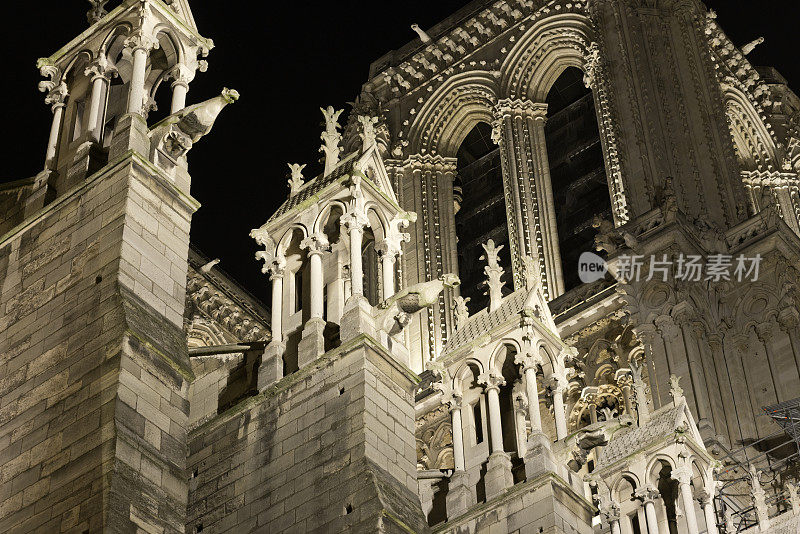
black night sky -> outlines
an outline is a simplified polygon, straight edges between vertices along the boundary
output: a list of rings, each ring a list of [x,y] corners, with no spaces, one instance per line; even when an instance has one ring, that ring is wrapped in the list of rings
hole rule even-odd
[[[367,79],[369,64],[390,50],[400,47],[417,36],[409,27],[414,22],[427,29],[468,2],[453,0],[378,2],[331,1],[325,2],[274,1],[228,2],[192,0],[192,7],[201,34],[214,40],[217,47],[209,54],[209,72],[199,74],[191,86],[187,103],[192,104],[217,95],[222,87],[236,88],[241,94],[240,101],[223,112],[213,131],[188,155],[193,180],[191,194],[203,204],[193,219],[192,242],[208,256],[222,258],[219,266],[265,302],[269,281],[254,258],[255,242],[247,236],[251,228],[261,225],[288,194],[286,162],[309,163],[304,173],[308,178],[321,171],[319,147],[322,116],[318,107],[330,105],[347,109]],[[86,28],[87,1],[15,2],[6,8],[3,80],[6,139],[0,183],[34,175],[42,168],[51,115],[36,87],[41,79],[35,67],[36,58],[50,55]],[[800,4],[795,0],[761,0],[756,2],[707,0],[705,4],[717,11],[719,23],[739,47],[761,35],[767,40],[748,57],[755,65],[774,65],[796,91],[800,91],[800,63],[797,59]]]

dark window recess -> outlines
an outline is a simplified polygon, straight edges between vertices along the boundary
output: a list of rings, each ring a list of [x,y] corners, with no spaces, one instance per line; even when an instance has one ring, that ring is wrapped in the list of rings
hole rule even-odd
[[[612,220],[611,204],[592,92],[583,84],[583,74],[578,68],[570,67],[565,70],[553,85],[547,97],[548,115],[545,131],[564,280],[566,291],[581,284],[578,275],[578,259],[581,253],[587,251],[595,252],[594,243],[596,229],[592,227],[593,218],[597,215]]]
[[[473,405],[473,417],[475,429],[475,436],[476,444],[479,444],[483,442],[483,429],[481,413],[481,406],[480,400]]]
[[[295,274],[294,291],[295,298],[294,307],[294,312],[300,311],[303,307],[303,273],[304,269],[302,268],[297,270]]]
[[[505,272],[503,279],[506,283],[505,292],[510,293],[513,289],[506,210],[499,148],[491,139],[491,127],[485,123],[479,123],[466,137],[458,150],[457,176],[454,182],[455,215],[459,277],[461,281],[460,296],[471,299],[467,306],[472,314],[488,306],[489,299],[486,288],[483,284],[485,280],[484,268],[487,263],[478,259],[485,253],[481,245],[492,238],[497,246],[504,245],[499,261]]]

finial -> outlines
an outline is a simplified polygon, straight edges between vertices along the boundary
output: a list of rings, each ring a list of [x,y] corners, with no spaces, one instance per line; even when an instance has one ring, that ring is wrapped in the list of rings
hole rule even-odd
[[[325,153],[325,159],[324,176],[329,175],[331,171],[335,168],[339,161],[340,150],[339,146],[342,136],[339,132],[340,126],[338,119],[341,114],[344,110],[334,110],[333,105],[326,108],[320,108],[325,120],[325,131],[320,135],[324,143],[319,150]]]
[[[292,164],[288,164],[291,172],[291,177],[288,181],[290,188],[290,196],[292,197],[296,195],[304,184],[304,178],[302,172],[306,165],[307,164]]]
[[[496,247],[493,240],[489,239],[485,244],[481,244],[486,253],[479,258],[482,260],[487,260],[487,266],[483,269],[488,279],[486,283],[489,287],[490,305],[490,311],[493,311],[500,306],[502,299],[502,289],[503,283],[501,278],[505,271],[500,266],[498,262],[499,251],[505,246]]]
[[[418,24],[415,23],[411,25],[411,29],[418,34],[419,38],[423,43],[427,43],[431,42],[430,36],[423,30],[422,30]]]
[[[91,5],[90,9],[87,13],[87,19],[90,24],[94,24],[104,17],[109,13],[105,10],[105,6],[109,0],[88,0]]]
[[[676,375],[672,374],[669,379],[670,383],[670,391],[669,393],[673,399],[673,401],[677,404],[680,399],[683,399],[683,395],[684,391],[680,385],[680,378]]]
[[[356,118],[363,128],[359,135],[362,140],[362,152],[364,152],[376,142],[375,125],[378,121],[378,117],[360,115]]]

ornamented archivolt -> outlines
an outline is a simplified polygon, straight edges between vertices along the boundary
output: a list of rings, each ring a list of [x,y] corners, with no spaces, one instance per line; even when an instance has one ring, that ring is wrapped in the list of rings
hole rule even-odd
[[[190,338],[205,344],[220,344],[232,341],[229,337],[241,342],[263,341],[269,339],[269,331],[265,319],[257,317],[235,302],[206,278],[190,268],[187,279],[187,300],[186,315],[188,319],[188,330]]]

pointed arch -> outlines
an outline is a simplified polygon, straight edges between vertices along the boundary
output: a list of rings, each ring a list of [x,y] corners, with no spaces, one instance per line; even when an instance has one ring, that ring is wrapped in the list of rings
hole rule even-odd
[[[735,148],[742,171],[760,171],[779,170],[779,159],[776,147],[767,127],[752,103],[742,91],[731,85],[723,84],[723,89],[726,113]]]
[[[408,137],[410,153],[417,154],[436,154],[446,157],[454,157],[464,138],[480,122],[491,123],[494,119],[494,107],[497,101],[497,82],[496,73],[481,71],[471,71],[450,77],[425,103],[410,128]]]

